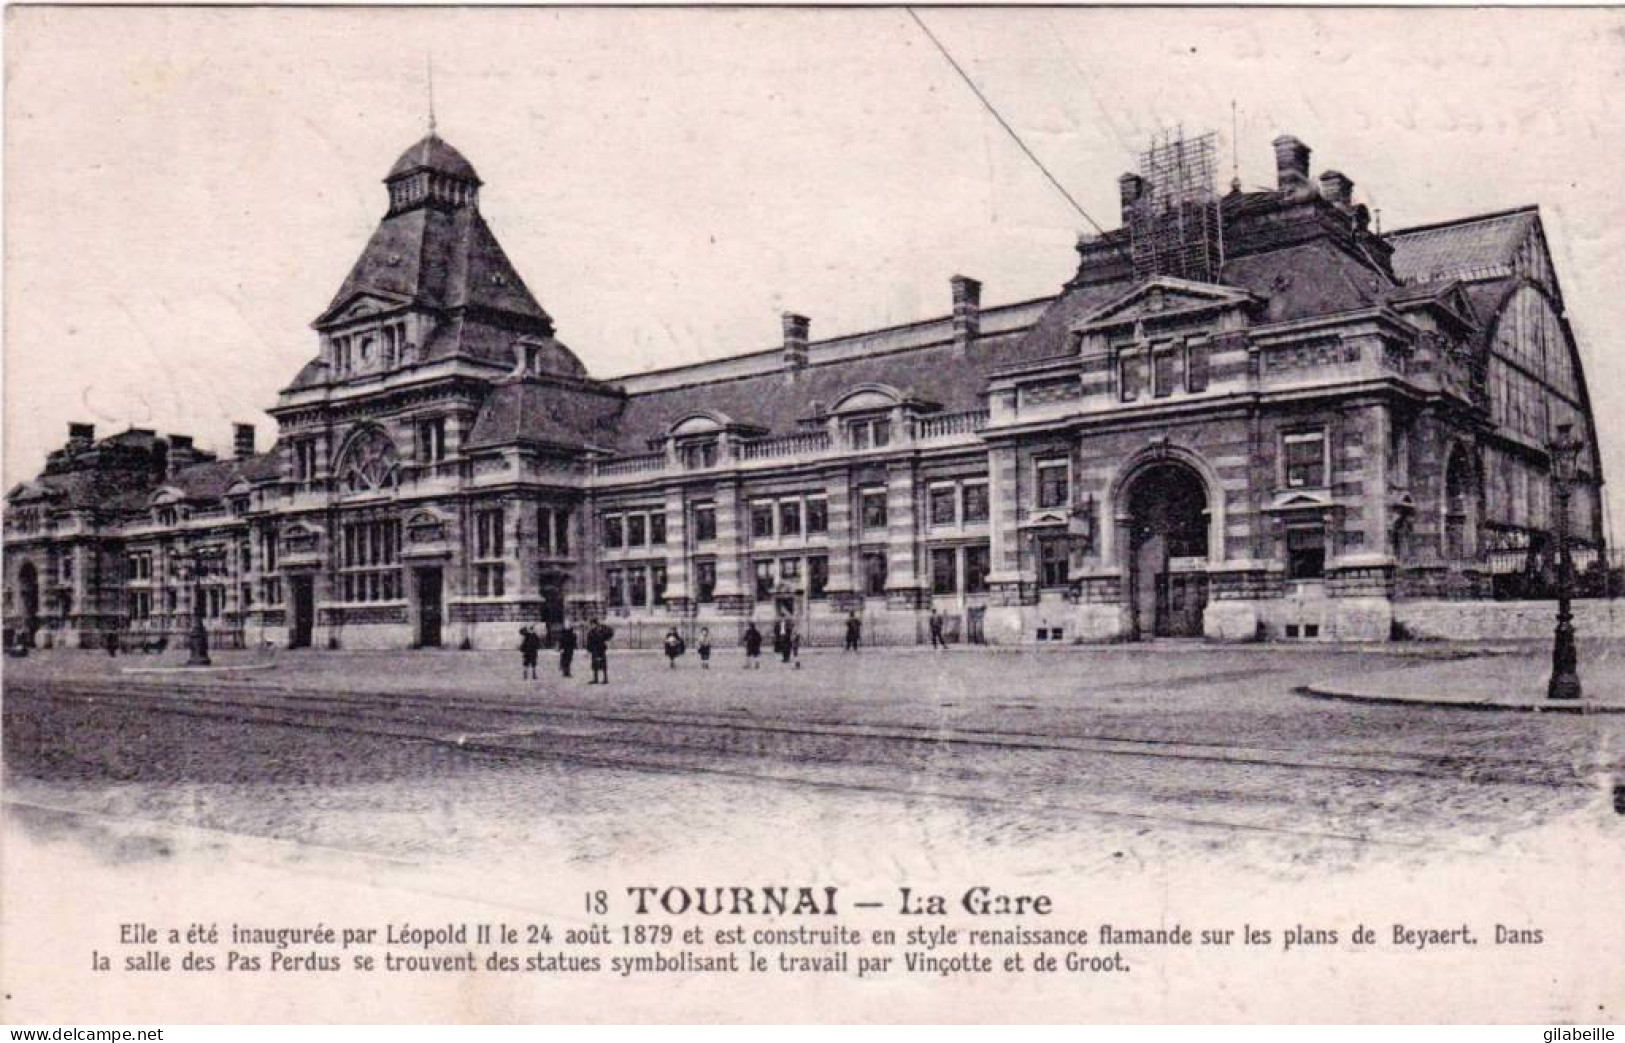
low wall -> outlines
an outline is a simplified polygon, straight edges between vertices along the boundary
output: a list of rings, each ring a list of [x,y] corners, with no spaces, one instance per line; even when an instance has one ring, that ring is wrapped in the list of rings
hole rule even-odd
[[[1468,641],[1534,639],[1550,637],[1555,627],[1557,606],[1556,601],[1424,600],[1402,600],[1393,602],[1393,617],[1409,637]],[[1574,624],[1577,636],[1593,638],[1625,638],[1625,599],[1586,599],[1573,602]]]

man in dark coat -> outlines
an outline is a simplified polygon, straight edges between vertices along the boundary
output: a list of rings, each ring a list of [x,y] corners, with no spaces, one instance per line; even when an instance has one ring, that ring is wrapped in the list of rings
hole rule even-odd
[[[573,658],[577,647],[577,638],[574,628],[566,622],[558,636],[559,664],[563,677],[570,677]]]
[[[781,662],[790,663],[793,650],[794,638],[794,622],[788,617],[782,617],[775,623],[775,650],[781,655]]]
[[[942,615],[933,610],[929,618],[929,630],[932,649],[946,649],[947,645],[944,636],[944,624]]]
[[[745,651],[747,658],[746,669],[760,669],[760,656],[763,638],[754,622],[749,622],[743,638]]]
[[[861,621],[855,612],[850,612],[845,625],[845,641],[843,651],[854,652],[858,651],[861,634]]]
[[[523,677],[527,679],[535,679],[537,675],[537,665],[538,655],[541,645],[541,641],[533,627],[526,626],[521,628],[520,632],[521,636],[520,647],[522,662]]]
[[[593,676],[590,684],[609,684],[608,677],[607,655],[609,642],[613,636],[613,629],[593,619],[588,629],[585,644],[589,656]]]

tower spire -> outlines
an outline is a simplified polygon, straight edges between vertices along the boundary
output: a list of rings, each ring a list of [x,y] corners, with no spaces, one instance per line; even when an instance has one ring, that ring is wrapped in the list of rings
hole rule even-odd
[[[434,97],[433,70],[432,52],[426,56],[427,70],[428,133],[432,136],[436,135],[436,121]]]

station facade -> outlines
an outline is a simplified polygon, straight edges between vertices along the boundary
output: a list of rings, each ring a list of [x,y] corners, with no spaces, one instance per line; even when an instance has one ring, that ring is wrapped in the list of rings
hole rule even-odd
[[[619,379],[597,379],[566,345],[480,215],[481,178],[460,153],[433,133],[403,153],[386,178],[388,210],[315,327],[319,350],[277,398],[275,443],[261,451],[244,425],[229,456],[204,453],[188,438],[135,428],[103,438],[79,423],[39,476],[6,495],[5,623],[39,644],[176,641],[200,613],[217,642],[304,648],[512,647],[517,626],[599,618],[651,627],[708,625],[726,643],[742,620],[794,616],[811,642],[830,640],[855,613],[869,641],[917,641],[935,611],[953,639],[1005,644],[1165,638],[1386,640],[1399,599],[1490,597],[1499,577],[1532,567],[1553,527],[1548,441],[1561,423],[1585,439],[1571,527],[1581,547],[1601,549],[1601,477],[1586,385],[1537,208],[1531,207],[1379,234],[1342,173],[1311,174],[1309,149],[1291,136],[1275,140],[1276,186],[1191,201],[1141,173],[1120,178],[1123,227],[1078,241],[1076,269],[1054,296],[988,307],[975,279],[949,279],[942,318],[819,340],[806,317],[787,313],[770,349]]]

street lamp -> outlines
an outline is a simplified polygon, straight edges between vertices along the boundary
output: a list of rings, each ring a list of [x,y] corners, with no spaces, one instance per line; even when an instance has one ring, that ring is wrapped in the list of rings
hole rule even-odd
[[[1578,458],[1584,442],[1571,435],[1572,423],[1557,424],[1557,436],[1548,446],[1554,483],[1558,561],[1558,610],[1552,655],[1552,670],[1548,688],[1548,699],[1569,700],[1580,698],[1582,693],[1577,667],[1577,656],[1571,607],[1573,580],[1572,559],[1569,546],[1569,509],[1570,487],[1575,479]]]
[[[186,666],[208,666],[213,664],[209,652],[208,636],[203,619],[203,590],[202,581],[204,569],[204,558],[201,552],[194,552],[192,560],[193,599],[188,642],[189,653]]]

